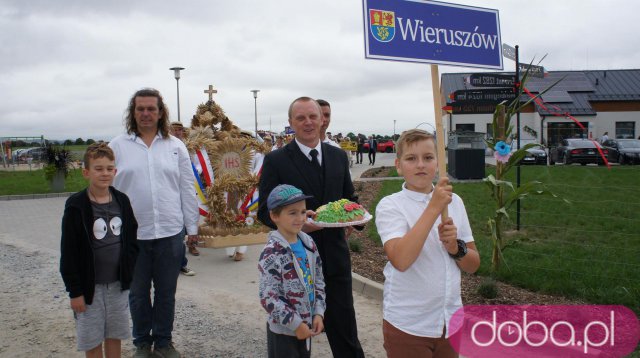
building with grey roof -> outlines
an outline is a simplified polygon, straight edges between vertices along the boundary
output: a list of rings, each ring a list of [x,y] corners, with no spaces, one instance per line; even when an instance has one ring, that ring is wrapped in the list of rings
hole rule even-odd
[[[640,133],[640,69],[622,69],[616,70],[566,71],[551,71],[543,78],[530,77],[525,86],[534,96],[558,82],[552,89],[542,95],[543,104],[530,104],[521,111],[521,139],[534,139],[539,143],[554,146],[562,139],[570,137],[599,138],[607,131],[610,138],[637,138]],[[447,73],[441,75],[441,92],[444,106],[451,106],[451,113],[443,112],[443,121],[446,132],[481,132],[491,136],[492,113],[495,108],[495,103],[476,101],[453,101],[453,92],[464,90],[489,90],[489,87],[471,86],[469,79],[470,73]],[[513,72],[483,73],[483,75],[497,74],[514,76]],[[572,116],[584,126],[585,130],[581,129],[568,115]],[[529,95],[522,95],[521,102],[529,99]],[[515,126],[515,117],[512,122]]]

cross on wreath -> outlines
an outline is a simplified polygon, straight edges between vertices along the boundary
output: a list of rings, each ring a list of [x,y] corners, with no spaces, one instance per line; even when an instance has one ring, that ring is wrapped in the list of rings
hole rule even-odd
[[[211,85],[210,84],[208,90],[204,90],[204,93],[207,93],[209,96],[209,101],[212,101],[213,99],[213,94],[218,92],[216,91],[218,90],[213,89],[213,86]]]

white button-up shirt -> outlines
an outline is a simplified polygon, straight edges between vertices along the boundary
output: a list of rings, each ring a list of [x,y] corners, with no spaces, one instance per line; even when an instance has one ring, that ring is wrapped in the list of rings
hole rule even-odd
[[[415,336],[439,338],[454,312],[462,307],[460,284],[461,278],[460,270],[439,240],[437,228],[441,221],[439,216],[431,230],[416,261],[404,272],[398,271],[389,261],[384,268],[385,279],[383,298],[383,317],[396,328]],[[376,207],[376,225],[383,244],[391,239],[403,237],[415,224],[428,205],[431,195],[408,190],[403,183],[403,189],[382,199]],[[454,192],[452,201],[448,206],[448,213],[457,228],[458,238],[468,242],[474,241],[463,201]]]
[[[311,161],[312,157],[310,153],[312,149],[316,149],[318,153],[317,158],[318,161],[321,166],[322,164],[322,156],[321,141],[318,141],[318,144],[313,148],[307,146],[303,144],[295,138],[295,140],[302,153]]]
[[[189,235],[196,235],[198,230],[197,223],[199,218],[198,207],[193,181],[193,173],[188,152],[183,142],[172,136],[165,139],[158,134],[149,148],[138,136],[125,134],[115,138],[108,144],[114,150],[117,173],[114,180],[114,187],[128,195],[138,224],[138,240],[148,240],[161,238],[177,235],[185,226]]]

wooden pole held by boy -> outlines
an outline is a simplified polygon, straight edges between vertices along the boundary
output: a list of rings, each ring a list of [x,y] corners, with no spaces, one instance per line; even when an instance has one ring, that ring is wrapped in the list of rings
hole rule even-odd
[[[435,135],[436,137],[438,170],[440,178],[447,176],[445,156],[445,136],[442,121],[442,109],[438,65],[431,64],[431,73],[433,97],[436,131]],[[441,214],[441,220],[444,221],[448,216],[448,210],[446,206]]]

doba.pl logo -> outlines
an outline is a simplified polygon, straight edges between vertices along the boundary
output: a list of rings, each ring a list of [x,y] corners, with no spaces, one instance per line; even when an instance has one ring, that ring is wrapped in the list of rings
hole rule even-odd
[[[450,342],[454,349],[462,355],[470,357],[624,357],[635,349],[640,336],[640,327],[633,311],[623,306],[608,306],[582,305],[580,306],[466,306],[455,313],[449,323]]]
[[[369,9],[369,16],[370,30],[372,35],[377,41],[382,42],[389,42],[394,39],[395,33],[395,13],[392,11],[381,10],[373,9]]]

